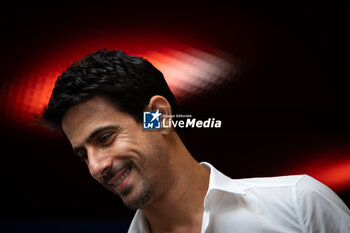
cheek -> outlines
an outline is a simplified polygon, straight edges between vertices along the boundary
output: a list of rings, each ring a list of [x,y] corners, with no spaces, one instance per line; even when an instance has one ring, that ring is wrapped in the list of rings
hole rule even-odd
[[[126,157],[130,158],[131,157],[143,157],[144,152],[146,144],[148,144],[149,143],[144,143],[142,137],[138,136],[139,135],[133,136],[129,134],[125,133],[121,133],[121,134],[117,136],[111,147],[104,149],[106,150],[114,156],[116,156],[122,159],[122,158]]]
[[[117,154],[121,158],[125,157],[134,161],[135,165],[145,172],[149,174],[154,172],[159,169],[159,166],[163,164],[165,159],[167,158],[161,145],[160,133],[145,132],[140,129],[134,130],[135,131],[127,130],[120,133],[117,137],[112,148],[111,149],[116,156]]]
[[[148,172],[152,174],[159,174],[162,170],[166,169],[168,162],[168,157],[163,148],[159,142],[156,138],[152,137],[146,144],[147,144],[147,148],[144,149],[145,153],[144,156],[144,163],[147,164]]]

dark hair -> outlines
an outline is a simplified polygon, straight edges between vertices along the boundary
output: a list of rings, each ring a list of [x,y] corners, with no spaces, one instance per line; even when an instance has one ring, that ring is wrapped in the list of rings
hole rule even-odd
[[[140,57],[125,54],[124,51],[100,49],[94,53],[87,55],[81,60],[68,67],[57,79],[50,100],[39,121],[51,129],[61,129],[61,122],[64,115],[70,108],[95,96],[104,96],[111,100],[119,110],[128,113],[138,122],[142,122],[143,112],[144,108],[149,102],[150,98],[155,95],[160,95],[166,98],[171,106],[172,114],[177,114],[177,107],[175,98],[167,84],[161,72],[154,67],[150,62]],[[183,142],[183,137],[181,131],[177,127],[176,131]]]

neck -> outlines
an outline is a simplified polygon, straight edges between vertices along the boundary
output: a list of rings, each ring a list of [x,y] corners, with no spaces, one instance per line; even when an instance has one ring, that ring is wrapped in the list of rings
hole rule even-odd
[[[142,209],[143,213],[149,222],[152,232],[169,232],[182,231],[185,229],[189,229],[200,228],[204,209],[203,205],[205,196],[208,189],[209,181],[209,172],[198,163],[190,154],[181,142],[180,145],[170,153],[170,157],[169,172],[162,188],[163,192],[151,203],[146,207]]]

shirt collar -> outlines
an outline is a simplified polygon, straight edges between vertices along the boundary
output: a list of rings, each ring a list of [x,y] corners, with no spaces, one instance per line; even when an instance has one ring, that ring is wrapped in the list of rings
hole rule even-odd
[[[244,195],[246,194],[245,190],[245,186],[242,185],[238,182],[234,182],[235,180],[228,177],[219,171],[212,165],[210,163],[204,162],[199,163],[206,168],[210,173],[210,179],[209,184],[208,193],[212,190],[218,190],[226,192]]]
[[[208,211],[212,209],[212,207],[216,205],[215,203],[217,199],[220,195],[224,193],[228,193],[233,195],[237,194],[240,195],[246,195],[246,192],[244,191],[245,187],[238,182],[234,182],[234,180],[228,177],[216,169],[215,167],[210,164],[206,162],[201,162],[200,164],[207,169],[210,173],[209,187],[204,201],[204,209]]]
[[[136,212],[134,217],[131,223],[129,228],[128,233],[150,233],[149,226],[147,221],[144,215],[143,214],[141,209],[138,209]]]
[[[219,171],[212,165],[206,162],[199,163],[210,172],[209,187],[205,199],[204,204],[204,208],[206,209],[210,208],[211,204],[214,200],[216,195],[212,195],[214,190],[235,194],[246,195],[246,193],[244,190],[245,187],[238,182],[236,182]],[[129,229],[128,233],[149,233],[149,228],[148,223],[145,217],[140,209],[138,209],[134,217]]]

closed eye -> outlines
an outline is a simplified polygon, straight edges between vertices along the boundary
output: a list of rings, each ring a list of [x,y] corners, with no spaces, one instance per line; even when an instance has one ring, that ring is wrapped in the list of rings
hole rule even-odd
[[[113,142],[116,135],[115,136],[114,132],[111,132],[103,134],[97,138],[97,140],[99,144],[99,145],[103,146],[107,146]]]

